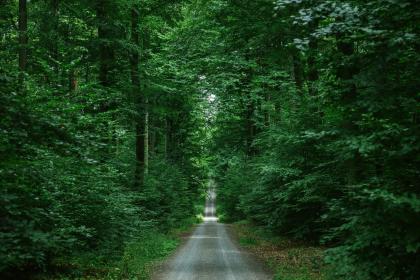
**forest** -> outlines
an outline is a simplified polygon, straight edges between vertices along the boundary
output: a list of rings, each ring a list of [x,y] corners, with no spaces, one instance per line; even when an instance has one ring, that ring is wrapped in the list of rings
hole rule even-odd
[[[198,223],[208,181],[216,181],[219,217],[226,224],[245,220],[278,236],[325,248],[323,263],[330,268],[328,279],[380,280],[416,280],[420,275],[420,78],[420,10],[416,0],[73,0],[0,0],[0,279],[148,279],[149,260],[163,257],[179,244],[173,234]]]

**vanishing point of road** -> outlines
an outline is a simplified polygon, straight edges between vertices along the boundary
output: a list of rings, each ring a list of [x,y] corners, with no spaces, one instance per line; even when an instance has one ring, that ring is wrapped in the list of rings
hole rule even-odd
[[[198,226],[182,247],[167,261],[161,267],[152,279],[159,280],[268,280],[273,278],[268,271],[254,258],[249,254],[239,249],[230,236],[228,226],[217,222],[215,207],[215,193],[214,188],[210,187],[208,191],[204,216],[204,222]]]

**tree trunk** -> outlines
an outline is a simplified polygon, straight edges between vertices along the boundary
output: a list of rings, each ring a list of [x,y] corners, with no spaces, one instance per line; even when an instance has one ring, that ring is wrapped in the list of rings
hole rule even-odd
[[[165,115],[164,124],[164,129],[165,127],[164,134],[164,148],[164,158],[167,159],[168,157],[168,148],[169,140],[169,126],[167,117]]]
[[[136,160],[135,181],[135,187],[142,187],[144,182],[145,162],[145,146],[144,127],[144,123],[141,119],[136,122]]]
[[[353,42],[348,42],[344,41],[343,35],[339,34],[337,37],[338,42],[337,43],[337,48],[339,52],[343,55],[343,59],[337,69],[337,74],[338,78],[342,81],[344,86],[342,98],[344,102],[349,103],[347,102],[352,102],[356,100],[357,91],[356,86],[353,79],[356,74],[357,74],[358,70],[357,66],[351,57],[354,53],[354,46]]]
[[[251,156],[255,155],[255,150],[253,146],[252,145],[255,137],[256,131],[255,121],[253,119],[255,110],[254,106],[255,106],[254,102],[253,102],[251,94],[248,94],[248,98],[246,106],[246,126],[247,132],[246,143],[247,153],[250,157]]]
[[[150,114],[149,117],[149,157],[152,158],[156,154],[158,145],[159,145],[159,132],[157,128],[157,120],[155,119],[156,120],[151,119]]]
[[[149,118],[148,99],[146,99],[145,101],[145,105],[144,124],[144,175],[145,177],[148,173],[149,169]]]
[[[59,8],[59,0],[51,0],[52,11],[53,25],[53,29],[54,35],[51,41],[52,41],[51,46],[50,53],[51,51],[51,57],[52,57],[54,61],[53,62],[54,72],[57,77],[58,77],[59,73],[58,52],[59,47],[58,46],[58,42],[59,38],[58,34],[59,22],[59,12],[58,14]]]
[[[301,59],[298,50],[292,50],[292,54],[293,72],[295,82],[298,93],[301,94],[303,93],[303,71]]]
[[[357,89],[356,84],[354,80],[355,75],[359,72],[358,66],[353,56],[355,51],[354,47],[354,43],[346,40],[343,34],[337,34],[337,50],[341,53],[342,57],[338,66],[337,67],[337,76],[341,82],[342,91],[341,101],[345,107],[351,107],[351,104],[357,100]],[[352,119],[353,114],[354,116],[354,111],[351,109],[347,118],[346,117],[345,126],[346,129],[354,129],[355,125]]]
[[[132,99],[140,115],[136,119],[136,160],[135,183],[135,187],[141,187],[144,182],[144,177],[147,172],[148,160],[148,140],[146,136],[148,136],[148,115],[144,113],[145,109],[143,97],[141,94],[141,88],[139,68],[139,44],[140,40],[139,35],[139,29],[138,27],[140,19],[139,11],[137,6],[133,6],[131,10],[131,41],[135,47],[132,51],[130,57],[132,91]]]
[[[358,119],[357,112],[352,110],[353,104],[357,98],[357,90],[354,77],[359,71],[358,65],[356,64],[353,56],[355,52],[354,43],[346,39],[345,34],[337,34],[337,49],[342,55],[341,62],[337,68],[337,77],[341,80],[342,94],[341,101],[344,107],[348,109],[342,124],[342,127],[346,134],[354,134],[358,129],[355,121]],[[354,156],[347,161],[348,176],[347,180],[349,185],[357,184],[360,180],[363,168],[363,161],[359,152],[355,150]]]
[[[316,64],[316,54],[318,46],[318,41],[317,43],[316,39],[312,38],[309,42],[309,50],[307,64],[308,62],[308,76],[307,74],[308,80],[308,90],[310,95],[312,96],[316,96],[317,94],[317,89],[314,83],[318,80],[319,76],[318,71]]]
[[[41,18],[40,25],[40,41],[40,45],[43,49],[42,51],[43,59],[45,59],[51,67],[48,67],[54,71],[47,70],[43,73],[45,78],[46,83],[50,84],[51,87],[57,88],[59,81],[59,76],[58,49],[59,33],[58,29],[59,21],[59,16],[58,12],[59,8],[59,0],[48,0],[44,7],[43,14]]]
[[[19,22],[18,24],[19,36],[19,62],[18,62],[20,74],[21,79],[23,79],[23,73],[26,72],[27,68],[27,46],[28,42],[27,29],[27,1],[25,0],[19,0],[19,14],[18,18]]]
[[[307,75],[308,92],[310,96],[314,99],[310,105],[316,116],[319,116],[319,120],[322,124],[324,113],[322,107],[317,98],[318,96],[318,89],[316,83],[319,78],[319,74],[316,62],[316,55],[318,51],[318,43],[317,38],[311,37],[309,41],[309,49],[307,63],[308,70]],[[315,21],[310,27],[311,32],[316,29],[318,25],[318,21]]]
[[[76,91],[78,88],[78,71],[74,69],[71,69],[69,73],[69,90],[72,91]]]
[[[107,0],[98,0],[96,8],[96,14],[98,22],[98,28],[99,50],[99,81],[102,86],[108,86],[112,85],[112,80],[110,76],[110,71],[113,70],[114,64],[114,50],[110,40],[112,40],[112,32],[110,20],[107,16]]]
[[[316,55],[318,51],[318,39],[311,34],[318,28],[319,23],[319,19],[315,18],[309,25],[309,27],[310,37],[308,47],[309,45],[308,57],[307,61],[308,69],[307,77],[308,83],[308,89],[309,95],[314,96],[318,95],[317,94],[317,89],[315,85],[315,82],[319,79],[319,75],[318,70],[316,63]]]
[[[268,129],[271,125],[271,92],[267,91],[265,95],[265,102],[264,115],[264,119],[265,125]]]

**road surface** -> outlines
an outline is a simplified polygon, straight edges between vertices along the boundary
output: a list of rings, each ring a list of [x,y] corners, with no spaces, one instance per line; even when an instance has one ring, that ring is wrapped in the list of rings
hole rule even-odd
[[[210,188],[208,192],[206,203],[204,222],[198,226],[186,242],[169,260],[161,266],[160,270],[156,273],[153,279],[158,280],[268,280],[272,278],[259,262],[246,252],[239,250],[230,237],[228,226],[217,222],[215,210],[215,194],[214,189]]]

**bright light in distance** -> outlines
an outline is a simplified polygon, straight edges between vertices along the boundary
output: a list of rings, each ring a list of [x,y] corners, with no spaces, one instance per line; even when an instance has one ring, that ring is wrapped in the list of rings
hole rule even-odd
[[[208,94],[208,98],[207,96],[209,102],[214,102],[216,99],[216,95],[212,94]]]

